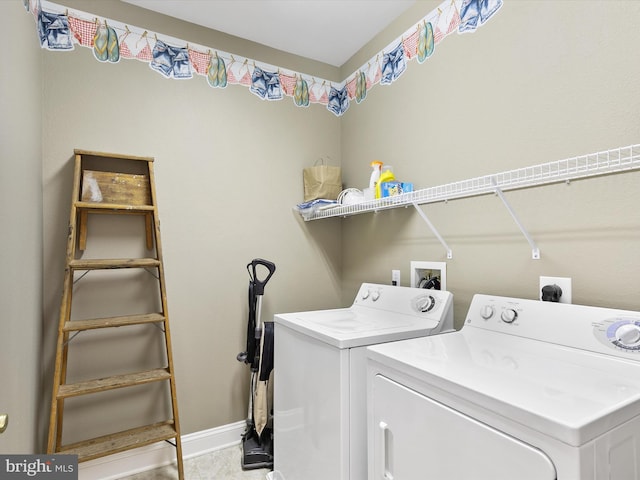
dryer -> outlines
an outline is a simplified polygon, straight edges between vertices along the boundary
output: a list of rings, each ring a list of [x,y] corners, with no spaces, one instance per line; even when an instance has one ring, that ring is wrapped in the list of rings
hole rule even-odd
[[[351,307],[347,308],[281,314],[275,315],[274,356],[274,470],[269,477],[275,480],[363,480],[367,478],[366,393],[366,365],[365,348],[371,345],[453,331],[452,293],[445,291],[363,283]]]
[[[435,478],[442,480],[640,480],[640,313],[620,310],[482,295],[475,295],[472,301],[463,328],[451,334],[402,341],[369,347],[367,353],[367,378],[369,398],[369,479],[410,480],[417,478]]]

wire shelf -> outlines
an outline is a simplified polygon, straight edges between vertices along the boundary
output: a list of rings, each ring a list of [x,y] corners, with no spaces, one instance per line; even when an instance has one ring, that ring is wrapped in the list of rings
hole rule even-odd
[[[353,215],[421,204],[425,204],[493,193],[498,189],[504,191],[525,188],[586,178],[640,169],[640,144],[633,145],[541,164],[423,189],[395,196],[349,205],[339,205],[335,207],[300,213],[306,221],[334,217],[344,217]]]

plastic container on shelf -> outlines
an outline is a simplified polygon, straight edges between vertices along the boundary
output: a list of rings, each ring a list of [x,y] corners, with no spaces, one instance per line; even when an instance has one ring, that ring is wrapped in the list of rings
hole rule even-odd
[[[369,187],[368,191],[365,191],[365,200],[373,199],[374,198],[378,198],[376,195],[377,189],[380,179],[382,168],[383,162],[377,160],[373,160],[370,164],[372,171],[370,176]]]
[[[395,177],[393,171],[393,167],[387,165],[382,167],[379,179],[376,185],[375,190],[375,198],[382,198],[382,193],[381,184],[387,182],[395,181]]]

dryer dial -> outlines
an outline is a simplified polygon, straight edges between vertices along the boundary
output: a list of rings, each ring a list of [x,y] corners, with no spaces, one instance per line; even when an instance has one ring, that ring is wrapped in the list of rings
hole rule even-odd
[[[481,317],[486,320],[490,319],[493,316],[494,312],[494,307],[491,305],[485,305],[481,307],[480,312]]]
[[[594,323],[593,331],[596,338],[601,342],[609,347],[621,350],[627,353],[640,354],[640,318],[620,316],[622,317],[609,318],[599,322]]]
[[[627,323],[618,327],[615,332],[615,338],[619,347],[626,348],[631,348],[636,347],[640,340],[640,327],[634,323]]]
[[[517,313],[515,309],[510,308],[504,310],[501,315],[501,319],[506,323],[512,323],[516,320],[517,316]]]

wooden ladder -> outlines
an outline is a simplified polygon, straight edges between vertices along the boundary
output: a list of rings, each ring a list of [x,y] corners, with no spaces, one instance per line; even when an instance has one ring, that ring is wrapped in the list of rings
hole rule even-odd
[[[170,334],[160,233],[153,168],[153,158],[93,152],[76,149],[74,175],[63,290],[60,310],[47,450],[48,453],[77,454],[79,462],[85,461],[166,440],[175,446],[179,480],[184,478],[177,400]],[[63,412],[66,399],[83,395],[96,394],[110,390],[148,384],[152,382],[169,382],[171,414],[170,419],[62,446]],[[166,354],[166,364],[158,368],[67,384],[67,366],[70,343],[74,336],[84,331],[137,325],[154,324],[162,329]],[[71,319],[73,289],[74,283],[84,276],[80,272],[108,269],[146,269],[153,273],[159,284],[160,308],[158,312],[103,318]],[[80,254],[86,247],[88,214],[135,214],[145,216],[146,245],[148,250],[155,248],[155,256],[149,258],[83,259]],[[157,403],[157,397],[149,400]]]

